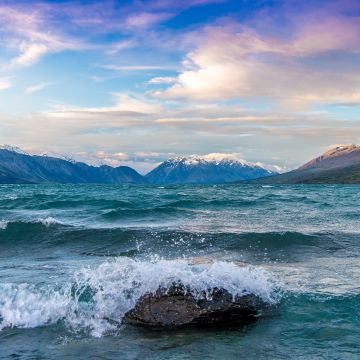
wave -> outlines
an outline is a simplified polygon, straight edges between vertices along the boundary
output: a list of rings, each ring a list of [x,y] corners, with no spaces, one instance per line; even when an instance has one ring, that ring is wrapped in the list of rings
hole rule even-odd
[[[8,195],[3,195],[0,197],[0,201],[4,201],[2,200],[8,201],[17,200],[18,198],[18,196],[17,195],[7,194]]]
[[[256,205],[256,199],[252,200],[253,199],[246,199],[242,198],[240,199],[202,199],[204,200],[194,199],[184,200],[182,199],[174,201],[164,206],[164,207],[195,208],[202,208],[206,209],[209,207],[234,208],[233,207],[239,208],[254,205]]]
[[[0,230],[9,230],[10,228],[21,227],[28,227],[29,231],[32,228],[36,228],[38,231],[40,227],[35,225],[42,225],[47,228],[48,228],[54,225],[58,225],[71,226],[65,224],[61,221],[53,217],[50,216],[45,218],[40,218],[32,220],[24,221],[20,221],[0,220]]]
[[[63,223],[55,218],[51,217],[46,217],[48,218],[40,218],[35,221],[36,222],[40,223],[46,226],[47,227],[51,227],[49,226],[61,224]]]
[[[264,259],[265,254],[269,260],[286,261],[287,258],[295,260],[304,256],[313,256],[347,250],[355,253],[359,252],[358,239],[358,234],[340,232],[334,233],[327,232],[315,233],[289,232],[197,232],[182,230],[173,230],[157,228],[133,228],[125,226],[111,227],[89,228],[69,225],[55,218],[49,217],[30,222],[0,222],[0,246],[6,246],[7,251],[14,247],[24,253],[38,249],[45,252],[49,248],[59,247],[72,248],[81,255],[92,256],[148,256],[156,254],[170,258],[186,255],[215,253],[219,251],[227,251],[231,253],[239,253],[250,259],[257,260]]]
[[[66,235],[67,231],[71,229],[73,226],[67,225],[55,218],[52,217],[40,218],[30,221],[8,221],[2,220],[0,223],[0,246],[4,245],[8,251],[13,247],[21,246],[23,252],[27,252],[29,246],[33,251],[36,247],[45,248],[45,244],[56,244],[59,238],[63,239]]]
[[[48,196],[40,198],[39,196],[27,197],[20,197],[12,196],[10,197],[0,198],[0,204],[2,209],[16,209],[39,210],[51,210],[56,209],[60,210],[77,209],[83,209],[87,210],[96,209],[98,210],[115,208],[132,209],[135,205],[129,201],[122,200],[102,199],[87,198],[82,196],[74,196],[70,198],[65,197],[56,199],[56,195],[52,197]]]
[[[259,247],[271,249],[283,248],[295,246],[308,245],[317,245],[322,237],[329,238],[329,233],[306,233],[289,231],[279,232],[254,232],[244,233],[233,236],[232,241],[230,241],[226,244],[224,244],[225,248],[229,250],[234,250],[247,244],[255,247]]]
[[[213,207],[216,208],[239,208],[253,206],[262,206],[268,202],[276,201],[288,203],[303,201],[318,203],[306,196],[290,196],[286,194],[266,193],[262,195],[258,194],[247,197],[247,196],[228,195],[226,198],[219,197],[197,196],[199,194],[187,194],[182,192],[175,194],[165,194],[156,199],[156,207],[153,203],[149,203],[149,207],[145,207],[139,198],[125,200],[113,199],[100,199],[88,197],[81,195],[75,195],[71,197],[64,196],[37,195],[20,197],[16,196],[6,197],[0,200],[1,207],[5,209],[16,209],[47,210],[56,209],[61,210],[74,209],[97,210],[118,210],[139,212],[140,216],[143,211],[163,211],[167,209],[171,210],[175,208],[184,209],[193,209]]]
[[[39,285],[21,284],[0,284],[0,331],[5,328],[12,327],[30,328],[54,324],[61,321],[70,329],[74,331],[85,331],[94,336],[98,337],[116,330],[124,314],[134,307],[135,303],[143,294],[155,292],[160,286],[168,287],[175,281],[180,281],[196,295],[202,291],[207,291],[215,286],[227,289],[233,296],[249,294],[254,294],[260,297],[269,304],[276,304],[280,301],[282,294],[278,282],[270,273],[259,267],[249,266],[241,267],[233,263],[220,261],[210,263],[192,264],[185,260],[168,260],[138,261],[127,258],[117,258],[116,260],[103,263],[97,267],[80,269],[69,282],[60,287]]]
[[[107,220],[139,219],[140,220],[144,218],[152,218],[157,219],[167,217],[171,218],[175,216],[185,218],[191,216],[193,216],[194,212],[203,212],[203,211],[227,209],[247,207],[256,205],[256,200],[240,199],[242,200],[223,200],[219,199],[207,200],[190,200],[192,199],[185,200],[182,199],[169,202],[165,202],[158,206],[154,206],[146,208],[139,207],[127,208],[122,207],[116,208],[111,208],[100,216]]]
[[[136,219],[142,220],[145,218],[152,218],[159,219],[159,217],[179,215],[180,214],[180,210],[174,207],[159,206],[159,207],[150,208],[146,209],[114,209],[107,211],[101,215],[102,219],[111,220]],[[182,216],[186,215],[182,211]]]
[[[41,205],[41,209],[65,209],[84,208],[88,209],[89,208],[104,209],[111,208],[115,208],[132,209],[135,205],[128,201],[119,200],[99,199],[87,199],[82,197],[77,200],[63,199],[48,201]]]
[[[210,208],[228,208],[245,207],[255,205],[256,201],[244,199],[238,200],[221,200],[223,199],[201,200],[182,199],[173,201],[160,203],[162,205],[147,207],[148,208],[140,207],[127,208],[121,207],[115,208],[111,208],[101,216],[110,219],[137,218],[142,219],[140,218],[149,216],[154,217],[178,214],[183,216],[187,215],[186,210],[190,213],[194,210],[201,209],[206,210]]]

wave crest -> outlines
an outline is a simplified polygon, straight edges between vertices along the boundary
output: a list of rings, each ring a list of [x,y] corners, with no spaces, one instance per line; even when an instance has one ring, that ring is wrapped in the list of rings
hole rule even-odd
[[[55,218],[51,217],[47,217],[45,218],[38,218],[36,222],[40,223],[45,226],[48,227],[52,226],[53,225],[60,225],[63,223],[61,222]]]
[[[13,285],[0,285],[0,330],[6,327],[36,327],[55,323],[62,319],[70,329],[77,331],[80,329],[88,331],[91,335],[98,337],[115,330],[125,313],[133,308],[139,298],[146,293],[155,292],[160,286],[167,287],[175,281],[181,281],[184,285],[188,286],[195,295],[203,290],[219,287],[224,288],[234,295],[255,294],[267,302],[273,304],[280,300],[277,283],[270,273],[259,267],[247,266],[241,267],[233,263],[220,261],[211,263],[191,264],[185,260],[138,261],[127,258],[119,258],[114,261],[106,262],[95,268],[83,268],[76,274],[72,280],[60,288],[38,287],[29,284]]]

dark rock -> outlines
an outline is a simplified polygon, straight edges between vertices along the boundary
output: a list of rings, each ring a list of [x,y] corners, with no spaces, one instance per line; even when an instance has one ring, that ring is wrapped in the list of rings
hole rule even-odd
[[[154,294],[148,293],[140,298],[133,309],[126,313],[123,319],[124,323],[140,326],[149,327],[160,327],[193,326],[226,325],[237,323],[242,323],[254,320],[265,304],[258,296],[250,294],[233,297],[228,291],[222,288],[214,288],[207,292],[207,297],[205,291],[195,297],[190,290],[180,283],[174,283],[169,289],[159,288]]]

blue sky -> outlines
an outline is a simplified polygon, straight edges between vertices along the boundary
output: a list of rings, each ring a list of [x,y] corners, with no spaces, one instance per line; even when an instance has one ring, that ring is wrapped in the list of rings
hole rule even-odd
[[[360,2],[355,0],[299,1],[184,0],[122,1],[0,1],[0,143],[12,144],[34,153],[68,154],[77,159],[93,163],[126,164],[145,172],[166,158],[177,155],[221,153],[289,168],[294,168],[333,145],[360,142]]]

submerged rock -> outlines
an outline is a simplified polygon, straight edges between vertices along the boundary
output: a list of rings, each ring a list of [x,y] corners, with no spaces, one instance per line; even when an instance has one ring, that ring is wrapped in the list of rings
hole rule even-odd
[[[124,323],[140,326],[149,327],[167,327],[186,326],[225,325],[237,323],[244,323],[255,319],[261,309],[265,307],[265,304],[258,296],[250,294],[233,296],[225,288],[212,288],[206,292],[204,291],[196,296],[189,289],[180,283],[175,283],[167,289],[163,288],[159,288],[154,294],[150,293],[146,294],[139,299],[134,308],[126,313],[123,319]]]

